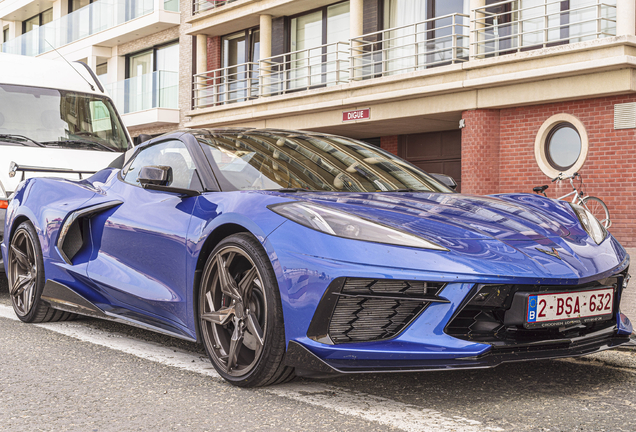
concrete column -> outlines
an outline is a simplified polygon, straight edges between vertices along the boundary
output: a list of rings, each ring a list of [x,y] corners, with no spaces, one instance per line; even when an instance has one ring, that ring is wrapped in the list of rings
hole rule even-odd
[[[617,0],[616,8],[617,22],[617,36],[628,35],[636,35],[636,4],[634,0]]]
[[[271,57],[272,49],[272,15],[260,15],[260,50],[259,54],[261,59],[263,59]]]
[[[357,38],[363,35],[363,17],[364,13],[363,0],[350,0],[350,39]],[[350,47],[351,51],[350,66],[350,79],[355,79],[360,76],[361,76],[363,71],[360,68],[362,61],[362,54],[359,49],[360,43],[358,42],[350,41],[351,45]]]
[[[363,0],[350,0],[350,37],[355,38],[361,36],[363,33],[363,14],[364,10],[363,5]]]
[[[259,58],[262,60],[271,57],[272,53],[272,15],[260,15],[260,47]],[[261,61],[259,65],[259,90],[258,92],[262,97],[271,93],[270,87],[271,79],[271,69],[269,64]]]
[[[207,35],[196,35],[196,69],[195,73],[199,74],[207,72]],[[205,90],[206,82],[207,81],[205,77],[198,77],[194,91],[194,106],[200,105],[200,103],[203,99]]]
[[[482,14],[476,14],[475,9],[485,6],[486,3],[485,0],[470,0],[470,35],[469,39],[470,45],[470,58],[476,57],[480,54],[478,51],[478,46],[474,44],[480,41],[479,40],[476,30],[483,28],[483,24],[478,24],[473,20],[478,19],[483,23],[483,18],[484,18]]]
[[[196,38],[196,73],[199,74],[207,71],[207,35],[197,35]]]

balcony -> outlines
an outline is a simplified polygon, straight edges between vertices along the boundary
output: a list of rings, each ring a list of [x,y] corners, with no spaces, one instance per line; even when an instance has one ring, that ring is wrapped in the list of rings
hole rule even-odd
[[[104,87],[113,99],[118,110],[122,115],[125,124],[128,128],[155,126],[179,123],[178,88],[178,72],[164,71],[157,71],[151,73],[108,84]]]
[[[469,56],[469,16],[461,14],[451,14],[424,21],[416,24],[399,27],[368,34],[351,40],[351,77],[355,80],[359,80],[412,72],[443,65],[467,61]]]
[[[474,28],[472,45],[474,57],[483,58],[548,47],[616,36],[616,3],[597,0],[590,0],[583,5],[565,10],[561,10],[562,1],[557,0],[525,1],[524,7],[518,8],[518,0],[509,0],[475,9],[472,18]]]
[[[2,44],[2,52],[32,56],[36,56],[72,43],[96,35],[103,35],[104,37],[91,40],[91,44],[103,44],[107,46],[113,46],[126,40],[121,40],[121,35],[135,31],[134,39],[146,33],[151,34],[173,25],[179,25],[179,17],[178,10],[179,4],[177,0],[139,0],[135,1],[119,0],[99,0],[60,18]],[[132,22],[143,17],[150,17],[154,12],[175,12],[166,19],[158,18],[147,24]],[[134,24],[132,28],[121,31],[109,31],[128,23]]]
[[[199,13],[209,10],[218,8],[227,4],[235,2],[237,0],[194,0],[193,7],[193,15]]]
[[[416,71],[461,62],[468,60],[469,38],[468,15],[452,14],[407,26],[399,27],[365,35],[345,42],[338,42],[263,59],[258,63],[246,63],[205,72],[194,76],[193,87],[193,108],[202,108],[246,101],[310,90],[347,84],[351,82]]]

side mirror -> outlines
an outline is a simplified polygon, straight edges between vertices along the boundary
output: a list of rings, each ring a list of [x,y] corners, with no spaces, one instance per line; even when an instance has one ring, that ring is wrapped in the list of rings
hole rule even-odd
[[[432,173],[430,175],[444,185],[453,190],[456,190],[457,186],[457,184],[454,179],[450,176],[444,174]]]
[[[148,134],[141,134],[136,138],[137,140],[137,145],[150,140],[151,138],[152,140],[152,136]]]
[[[145,188],[150,185],[166,186],[172,176],[172,168],[168,166],[145,166],[140,169],[140,172],[138,178],[140,185]]]
[[[146,189],[174,193],[191,197],[200,195],[199,191],[191,189],[186,189],[168,186],[167,185],[172,179],[172,168],[168,166],[145,166],[140,169],[138,180],[142,187]]]

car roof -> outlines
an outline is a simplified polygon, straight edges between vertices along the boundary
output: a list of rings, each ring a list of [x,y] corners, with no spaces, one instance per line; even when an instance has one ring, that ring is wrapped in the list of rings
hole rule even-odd
[[[75,62],[68,63],[63,59],[56,60],[44,59],[27,56],[0,53],[0,84],[6,84],[57,89],[108,96],[106,92],[102,92],[86,67],[79,63]]]

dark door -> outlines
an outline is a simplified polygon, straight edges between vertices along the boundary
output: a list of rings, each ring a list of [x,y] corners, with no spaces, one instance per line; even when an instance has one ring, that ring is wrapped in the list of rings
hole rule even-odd
[[[427,172],[445,174],[454,178],[458,185],[457,191],[461,191],[461,130],[405,135],[400,136],[399,143],[399,156],[407,160]]]

